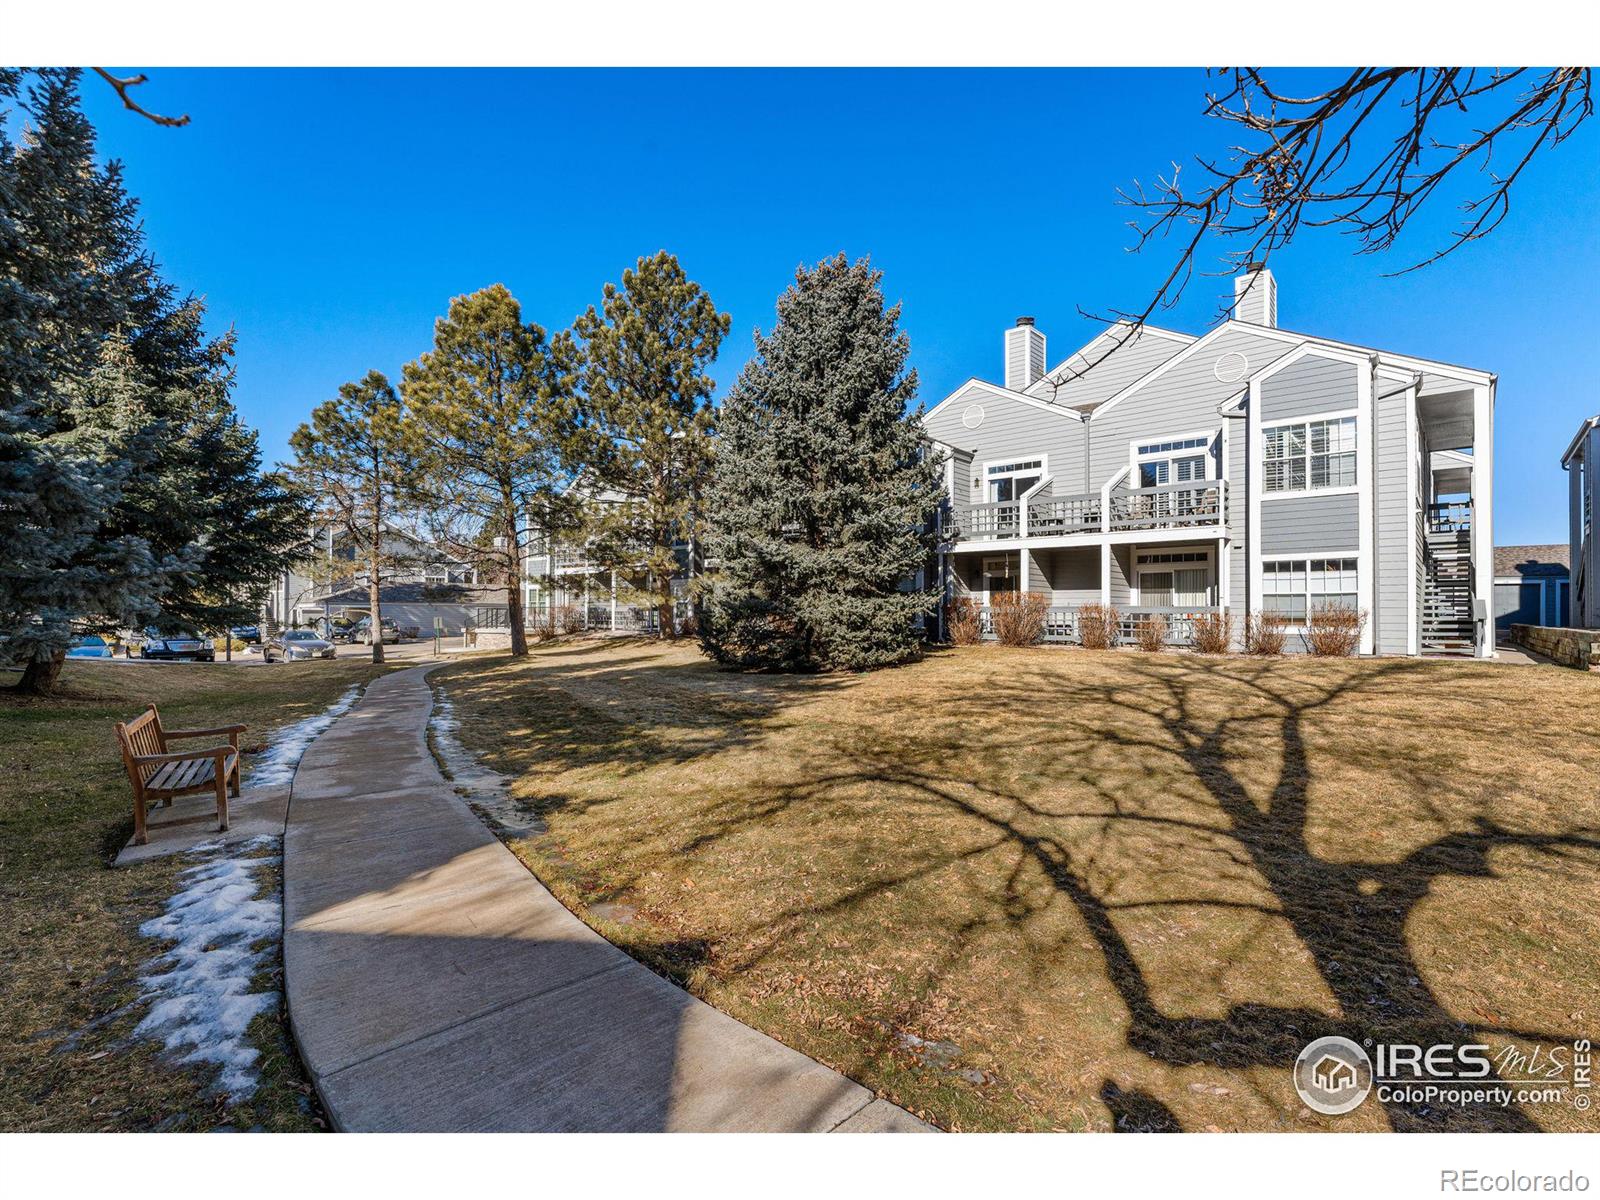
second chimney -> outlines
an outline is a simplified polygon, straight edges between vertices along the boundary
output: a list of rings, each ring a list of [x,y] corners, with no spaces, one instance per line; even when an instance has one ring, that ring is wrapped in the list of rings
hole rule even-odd
[[[1235,299],[1232,319],[1263,326],[1277,328],[1277,292],[1275,278],[1263,263],[1247,263],[1234,281]]]
[[[1005,387],[1010,390],[1023,391],[1043,377],[1046,371],[1046,338],[1035,326],[1034,318],[1030,316],[1018,317],[1015,325],[1005,332]]]

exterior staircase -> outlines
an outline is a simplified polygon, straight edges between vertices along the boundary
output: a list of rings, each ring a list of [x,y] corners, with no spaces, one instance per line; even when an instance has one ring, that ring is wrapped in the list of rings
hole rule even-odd
[[[1473,610],[1473,578],[1470,538],[1470,505],[1437,505],[1429,512],[1426,536],[1426,560],[1421,624],[1421,649],[1423,654],[1473,657],[1475,645]]]

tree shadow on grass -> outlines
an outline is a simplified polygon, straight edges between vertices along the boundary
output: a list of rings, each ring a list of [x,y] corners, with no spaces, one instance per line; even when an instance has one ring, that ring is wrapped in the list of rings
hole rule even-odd
[[[860,677],[844,675],[802,677],[729,673],[701,663],[662,663],[658,644],[628,641],[620,646],[581,643],[545,650],[525,664],[511,663],[486,671],[471,669],[435,676],[463,706],[477,713],[498,712],[508,735],[472,739],[472,723],[463,723],[463,738],[502,772],[514,776],[540,763],[566,769],[600,769],[620,777],[669,764],[681,764],[749,746],[770,733],[774,721],[793,705],[851,688]],[[543,813],[565,808],[579,813],[595,802],[555,796],[544,801]],[[693,703],[684,703],[684,691],[693,691]]]
[[[911,824],[923,808],[976,829],[969,845],[911,854],[875,879],[848,882],[829,899],[791,907],[746,931],[757,944],[739,968],[746,971],[782,946],[792,927],[857,909],[902,886],[983,855],[1011,855],[1011,872],[982,897],[984,912],[951,932],[948,948],[928,969],[929,984],[958,964],[970,939],[992,926],[1022,927],[1063,901],[1097,948],[1107,977],[1127,1012],[1127,1046],[1172,1067],[1288,1068],[1308,1041],[1330,1034],[1423,1045],[1477,1041],[1485,1034],[1541,1042],[1570,1040],[1570,1033],[1468,1023],[1451,1012],[1426,982],[1405,930],[1417,906],[1443,879],[1494,879],[1491,854],[1510,847],[1537,853],[1548,874],[1600,849],[1596,827],[1512,828],[1480,815],[1463,827],[1432,805],[1441,787],[1437,763],[1392,758],[1372,768],[1444,831],[1398,857],[1346,861],[1317,853],[1309,803],[1316,775],[1306,731],[1334,713],[1347,719],[1366,700],[1429,683],[1411,662],[1292,668],[1283,663],[1121,655],[1110,672],[1077,671],[1070,656],[1023,671],[1019,680],[1028,708],[1010,729],[987,724],[978,744],[959,732],[994,714],[981,682],[941,702],[940,718],[887,738],[870,733],[816,747],[819,771],[762,784],[699,811],[671,853],[691,854],[796,811],[823,830],[833,807],[863,793],[893,794]],[[717,675],[687,679],[683,665],[654,665],[646,655],[604,667],[619,674],[611,691],[643,700],[604,714],[567,694],[579,681],[551,668],[530,751],[563,766],[605,766],[623,773],[755,745],[783,721],[785,709],[844,681]],[[1233,1003],[1221,1016],[1173,1015],[1163,1009],[1122,925],[1135,911],[1161,905],[1218,912],[1234,908],[1288,924],[1338,1012],[1265,1000]],[[1398,1130],[1521,1131],[1539,1126],[1514,1106],[1390,1099],[1383,1108]],[[1100,1096],[1120,1129],[1172,1129],[1179,1121],[1160,1101],[1107,1079]],[[692,712],[674,711],[670,729],[639,721],[654,688],[702,687]],[[1164,838],[1182,850],[1173,863],[1129,863],[1115,843],[1132,835]],[[1037,755],[1038,787],[1022,787],[985,769],[997,753]],[[1150,762],[1154,790],[1134,796],[1108,776],[1136,762]],[[1168,894],[1157,900],[1122,898],[1155,882]],[[1045,900],[1021,884],[1030,871],[1049,883]],[[1250,891],[1250,900],[1217,896],[1219,881]],[[1175,804],[1163,778],[1175,779],[1193,797]],[[1065,790],[1075,801],[1068,809],[1051,802]]]

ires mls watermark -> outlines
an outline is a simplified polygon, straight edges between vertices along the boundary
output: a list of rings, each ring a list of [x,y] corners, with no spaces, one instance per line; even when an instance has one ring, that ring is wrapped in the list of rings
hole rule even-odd
[[[1358,1043],[1346,1037],[1332,1036],[1315,1039],[1302,1050],[1293,1067],[1293,1082],[1302,1101],[1315,1112],[1337,1116],[1353,1111],[1372,1093],[1380,1103],[1508,1106],[1569,1103],[1576,1111],[1587,1112],[1593,1101],[1593,1060],[1591,1039],[1579,1038],[1569,1044],[1537,1045],[1531,1053],[1511,1046],[1496,1051],[1487,1045],[1444,1043],[1427,1046],[1409,1043]]]

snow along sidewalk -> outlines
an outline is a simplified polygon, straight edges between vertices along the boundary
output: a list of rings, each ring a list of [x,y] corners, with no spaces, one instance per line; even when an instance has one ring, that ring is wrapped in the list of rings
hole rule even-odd
[[[424,677],[431,665],[374,679],[360,703],[309,747],[293,779],[284,849],[285,969],[290,1019],[300,1051],[336,1128],[350,1130],[465,1131],[896,1131],[928,1128],[860,1085],[691,997],[605,941],[565,909],[458,798],[440,772],[424,740],[433,699]]]

